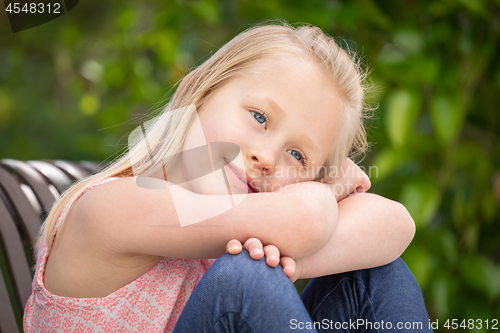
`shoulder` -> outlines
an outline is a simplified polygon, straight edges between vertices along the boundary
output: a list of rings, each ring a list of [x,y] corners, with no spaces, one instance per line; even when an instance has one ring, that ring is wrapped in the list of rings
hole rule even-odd
[[[107,214],[111,212],[115,215],[121,212],[134,213],[134,211],[143,211],[149,207],[156,207],[161,201],[165,201],[165,196],[169,193],[167,183],[161,180],[154,179],[150,178],[146,184],[138,184],[135,177],[124,177],[122,178],[108,178],[90,185],[79,200],[78,206],[81,213],[102,214]]]

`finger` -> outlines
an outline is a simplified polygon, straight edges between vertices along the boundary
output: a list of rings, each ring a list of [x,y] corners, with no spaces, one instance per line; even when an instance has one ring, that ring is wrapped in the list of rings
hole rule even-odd
[[[240,241],[236,239],[233,239],[228,242],[226,246],[226,251],[231,254],[239,254],[242,250],[242,245]]]
[[[279,250],[276,246],[272,245],[268,245],[264,247],[264,252],[266,259],[266,263],[271,267],[275,267],[279,264],[280,260],[280,254]]]
[[[256,238],[249,238],[242,247],[247,250],[252,258],[256,260],[260,260],[264,255],[263,248],[263,246],[260,240]]]
[[[296,266],[295,264],[295,260],[293,258],[289,257],[281,257],[280,263],[286,275],[291,278],[294,275]]]

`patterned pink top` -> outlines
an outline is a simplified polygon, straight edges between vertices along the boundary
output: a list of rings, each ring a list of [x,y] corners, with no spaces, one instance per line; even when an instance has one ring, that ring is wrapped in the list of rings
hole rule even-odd
[[[46,240],[41,243],[37,261],[35,275],[32,286],[33,291],[25,307],[23,324],[25,333],[62,332],[84,333],[111,332],[172,332],[181,313],[189,297],[204,274],[215,260],[189,260],[164,257],[155,266],[142,276],[104,298],[75,298],[58,296],[51,293],[46,289],[43,282],[44,270],[48,255]],[[119,178],[107,178],[88,187],[82,194],[98,185]],[[56,225],[61,221],[59,216]]]

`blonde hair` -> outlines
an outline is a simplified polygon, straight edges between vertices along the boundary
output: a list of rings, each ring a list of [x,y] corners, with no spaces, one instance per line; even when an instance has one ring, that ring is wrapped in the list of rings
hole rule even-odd
[[[367,147],[367,141],[363,123],[366,109],[364,102],[365,87],[364,83],[365,76],[354,53],[342,49],[333,38],[327,35],[319,28],[305,24],[294,27],[282,20],[271,24],[263,23],[254,26],[239,34],[183,79],[181,84],[169,102],[164,106],[159,115],[147,124],[147,142],[138,136],[129,150],[124,152],[102,171],[79,181],[64,193],[56,202],[41,229],[36,248],[37,250],[42,238],[46,237],[48,248],[52,246],[52,237],[56,220],[62,211],[60,226],[76,200],[88,186],[96,182],[113,176],[124,177],[142,174],[147,174],[148,170],[164,170],[170,166],[165,164],[166,158],[178,152],[188,132],[194,115],[192,111],[198,109],[217,89],[258,61],[278,55],[294,55],[304,57],[304,50],[308,60],[314,58],[336,85],[344,108],[344,124],[334,150],[316,178],[317,181],[332,181],[336,178],[326,171],[334,167],[341,167],[348,155],[354,156],[364,152]],[[187,107],[194,104],[196,109]]]

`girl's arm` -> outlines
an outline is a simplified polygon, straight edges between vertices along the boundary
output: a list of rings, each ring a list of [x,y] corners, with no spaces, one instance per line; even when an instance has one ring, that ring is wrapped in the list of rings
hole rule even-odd
[[[296,271],[294,275],[297,278],[310,278],[343,272],[380,266],[391,262],[401,255],[413,238],[415,231],[415,225],[409,213],[402,204],[371,193],[360,193],[351,195],[338,203],[339,217],[334,234],[325,246],[319,251],[308,257],[296,260]]]
[[[72,223],[88,246],[101,249],[105,245],[105,250],[118,255],[150,255],[192,259],[217,258],[225,252],[225,246],[230,239],[237,239],[242,242],[251,237],[255,237],[268,244],[274,244],[279,248],[281,255],[299,258],[311,255],[323,247],[331,237],[337,220],[337,205],[335,195],[330,186],[314,182],[306,182],[287,185],[279,192],[264,192],[250,194],[237,206],[208,220],[184,227],[180,226],[169,188],[163,189],[145,189],[136,185],[135,178],[128,177],[103,184],[86,193],[77,201],[71,214]],[[195,204],[200,195],[185,190],[183,202],[193,202],[193,212],[206,210],[211,207],[201,207]],[[163,182],[165,188],[165,181],[150,178],[152,181]]]
[[[340,176],[332,186],[336,189],[338,204],[338,219],[335,232],[326,245],[317,252],[307,257],[300,259],[281,256],[281,263],[287,275],[294,281],[298,278],[310,278],[354,270],[380,266],[392,262],[404,251],[411,241],[415,232],[415,225],[409,213],[402,204],[371,193],[358,193],[368,190],[371,185],[369,178],[355,163],[348,159],[341,170]],[[236,246],[235,254],[240,252],[242,247],[236,240],[232,245]],[[254,248],[260,245],[253,240],[249,245]]]
[[[339,218],[334,234],[322,249],[310,256],[300,259],[284,256],[280,258],[280,263],[286,274],[293,281],[302,278],[311,278],[355,270],[380,266],[392,262],[406,249],[412,239],[415,232],[415,226],[411,217],[404,206],[396,202],[371,193],[352,194],[338,204]],[[274,260],[270,260],[269,256],[280,256],[279,249],[271,245],[264,246],[258,239],[251,238],[242,246],[238,240],[231,240],[228,244],[228,252],[232,254],[239,254],[244,247],[252,254],[252,250],[257,249],[266,254],[266,260],[270,266],[274,266]],[[259,260],[263,255],[253,257]]]

